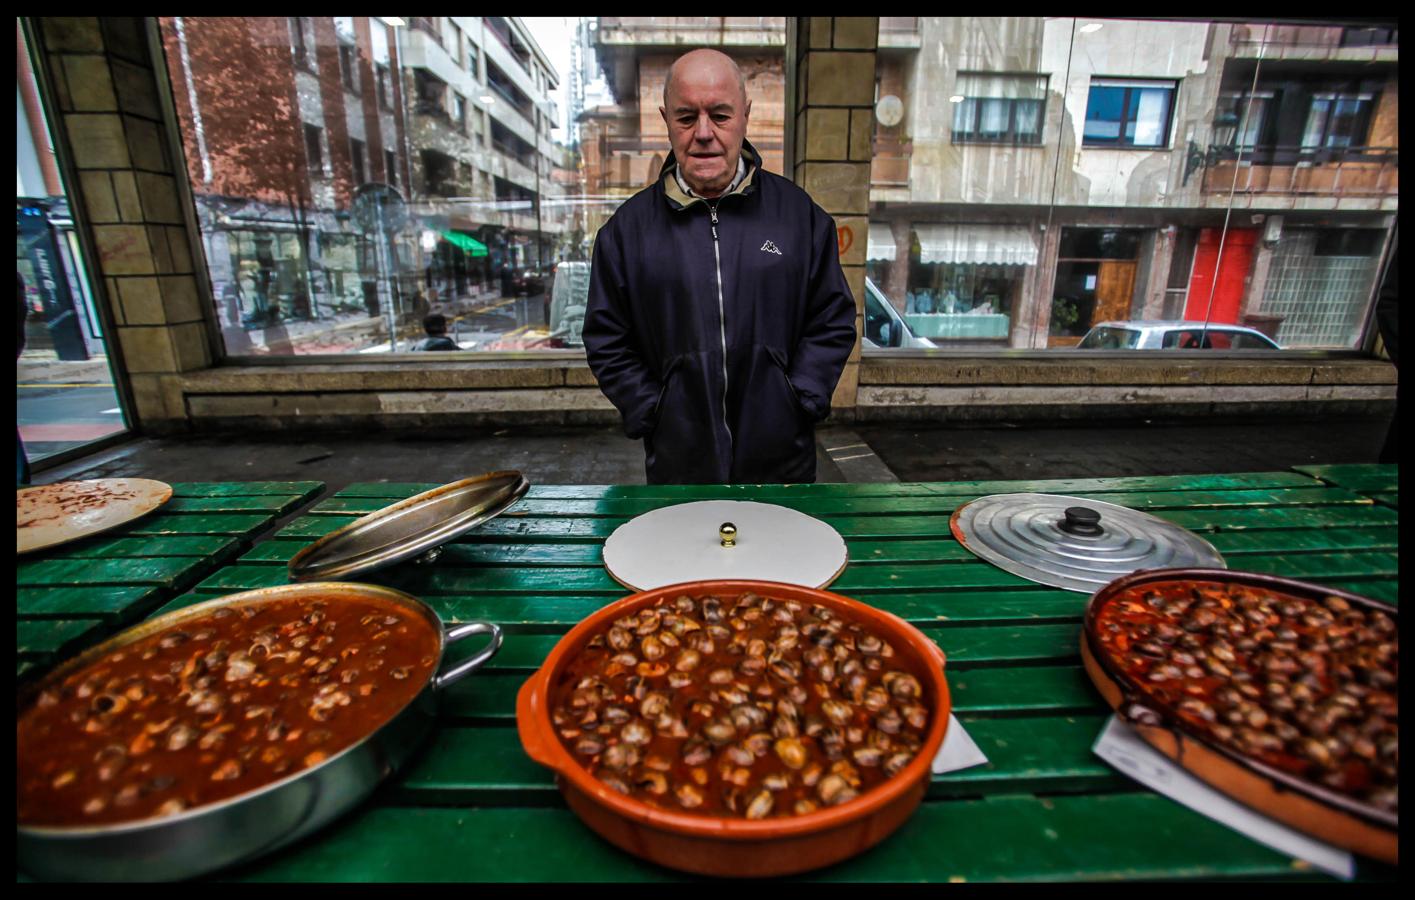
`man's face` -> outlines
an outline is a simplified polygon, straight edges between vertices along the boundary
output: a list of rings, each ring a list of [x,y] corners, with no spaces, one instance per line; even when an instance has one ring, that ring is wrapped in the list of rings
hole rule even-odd
[[[685,180],[694,191],[705,196],[716,196],[726,189],[735,175],[750,111],[750,102],[745,99],[734,69],[726,59],[690,57],[681,60],[670,84],[666,107],[661,108],[677,163]]]

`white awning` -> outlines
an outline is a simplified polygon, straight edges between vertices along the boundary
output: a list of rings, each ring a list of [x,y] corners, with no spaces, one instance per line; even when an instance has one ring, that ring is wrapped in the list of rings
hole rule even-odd
[[[922,263],[962,263],[1016,265],[1036,265],[1038,256],[1037,246],[1029,229],[1023,226],[915,224],[914,229],[920,243]]]
[[[896,246],[890,226],[882,223],[869,223],[867,255],[867,260],[875,260],[894,261],[896,254]]]

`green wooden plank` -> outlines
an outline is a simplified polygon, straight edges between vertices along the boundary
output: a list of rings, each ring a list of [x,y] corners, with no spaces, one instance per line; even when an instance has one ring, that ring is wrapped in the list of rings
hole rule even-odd
[[[1348,504],[1366,502],[1363,498],[1346,490],[1316,485],[1298,488],[1205,491],[1119,492],[1097,491],[1079,493],[1075,496],[1140,509],[1243,508],[1263,506]],[[843,496],[830,497],[792,496],[772,499],[773,503],[818,517],[861,515],[898,516],[912,514],[947,515],[976,495],[923,494],[915,496],[895,497]],[[674,504],[662,498],[571,499],[526,497],[503,514],[548,517],[631,517]],[[334,496],[320,502],[310,512],[316,515],[365,515],[388,506],[387,499]]]
[[[282,482],[170,482],[175,497],[185,497],[198,498],[204,497],[282,495],[298,495],[304,498],[314,496],[324,489],[324,483],[319,481],[286,481]]]
[[[61,558],[74,559],[103,559],[157,557],[197,557],[215,560],[224,560],[240,547],[240,541],[235,538],[218,535],[98,538],[58,547],[44,555],[45,559]]]
[[[1395,526],[1399,520],[1395,511],[1369,503],[1318,507],[1287,507],[1199,510],[1160,510],[1154,514],[1194,531],[1233,529],[1309,529],[1314,528]],[[502,542],[507,540],[600,542],[607,538],[626,518],[558,518],[503,515],[461,538],[466,542]],[[827,516],[822,519],[847,539],[884,538],[917,539],[950,537],[948,515],[901,515],[897,516]],[[280,531],[281,537],[317,537],[353,521],[357,517],[312,515],[300,519]]]
[[[127,623],[136,620],[152,609],[166,592],[163,588],[155,586],[139,587],[118,587],[107,586],[99,588],[18,588],[16,594],[16,607],[19,618],[33,618],[104,619],[110,623]]]
[[[68,655],[70,651],[90,642],[105,631],[104,621],[96,619],[30,620],[17,620],[17,655],[22,659],[31,659],[43,662]]]
[[[1292,472],[1232,473],[1228,474],[1054,479],[1047,480],[853,484],[763,485],[531,485],[528,498],[601,499],[657,497],[679,501],[695,499],[747,499],[790,496],[910,496],[924,493],[981,495],[986,493],[1108,491],[1215,490],[1312,486],[1315,478]],[[364,482],[352,484],[337,492],[336,496],[399,499],[437,487],[437,483],[400,483]]]
[[[1397,527],[1373,527],[1369,528],[1329,528],[1306,531],[1289,530],[1221,532],[1205,535],[1205,539],[1226,556],[1296,552],[1342,550],[1393,550],[1399,548],[1399,533]]]
[[[446,545],[439,566],[454,565],[530,565],[575,566],[602,564],[601,546],[597,544],[488,543],[455,543]],[[975,561],[977,557],[959,544],[950,536],[932,540],[847,540],[850,565],[928,561]],[[319,520],[306,517],[282,530],[275,540],[265,541],[242,557],[242,562],[271,562],[285,563],[316,538],[335,530],[338,525],[305,525]]]
[[[981,668],[962,670],[955,669],[948,675],[955,711],[960,714],[1011,715],[1048,712],[1086,712],[1099,710],[1105,705],[1081,666]]]
[[[1104,704],[1080,666],[1030,666],[1026,667],[982,668],[951,671],[948,678],[956,713],[993,716],[1012,715],[1089,713],[1102,711]],[[527,675],[522,672],[487,671],[457,683],[448,689],[444,697],[444,712],[452,717],[476,720],[514,718],[515,695]]]
[[[1297,529],[1393,526],[1398,525],[1398,517],[1395,511],[1372,504],[1313,508],[1271,508],[1232,510],[1159,511],[1156,515],[1181,526],[1197,531],[1255,529]]]
[[[850,594],[858,592],[942,590],[987,588],[1022,589],[1031,586],[1034,582],[1002,570],[989,563],[976,559],[972,562],[933,564],[920,563],[890,566],[848,567],[831,586],[832,590]]]
[[[1299,579],[1359,577],[1363,578],[1388,576],[1393,578],[1398,576],[1399,567],[1397,553],[1384,551],[1353,553],[1342,552],[1326,553],[1243,554],[1241,569]]]
[[[1370,498],[1383,505],[1398,509],[1398,492],[1392,491],[1390,492],[1380,492],[1370,494]]]
[[[17,585],[25,587],[103,585],[155,585],[171,587],[212,567],[205,559],[185,557],[151,557],[135,559],[57,559],[23,563],[17,567]]]
[[[1336,579],[1314,578],[1310,580],[1335,588],[1348,591],[1372,599],[1398,606],[1399,598],[1398,582],[1393,579]]]
[[[234,496],[174,498],[162,507],[163,513],[187,513],[220,512],[226,513],[263,512],[280,516],[298,507],[305,500],[301,495],[262,495],[260,496]]]
[[[444,545],[442,554],[437,564],[437,568],[533,566],[577,567],[602,565],[601,547],[597,545],[577,544],[533,545],[523,544],[459,544]],[[264,563],[284,565],[307,545],[308,541],[284,540],[264,541],[240,558],[242,563]]]
[[[1377,492],[1394,490],[1398,487],[1399,467],[1395,464],[1338,464],[1334,465],[1315,465],[1293,467],[1296,471],[1351,490]]]
[[[224,594],[275,586],[289,583],[288,573],[285,568],[279,567],[239,564],[223,568],[200,582],[193,588],[194,592],[209,594]]]
[[[857,882],[1071,881],[1235,877],[1308,877],[1308,868],[1165,798],[1149,793],[1123,793],[1097,796],[1013,797],[925,802],[899,830],[872,849],[845,862],[804,876],[806,880]],[[600,839],[563,807],[412,808],[399,806],[366,806],[313,839],[226,875],[237,880],[281,882],[460,881],[635,881],[690,880],[688,875],[643,862]]]
[[[204,534],[249,537],[269,526],[278,517],[271,515],[245,514],[161,514],[139,520],[121,533],[126,536],[200,535]]]

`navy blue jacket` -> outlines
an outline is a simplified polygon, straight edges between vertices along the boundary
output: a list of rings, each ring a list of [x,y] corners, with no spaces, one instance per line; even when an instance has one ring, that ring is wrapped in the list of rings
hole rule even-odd
[[[782,483],[815,481],[814,424],[829,415],[831,397],[855,341],[856,306],[839,265],[835,223],[805,192],[786,179],[760,169],[760,154],[743,142],[750,173],[734,191],[714,201],[688,197],[676,184],[672,154],[655,184],[627,200],[597,234],[583,338],[590,367],[604,393],[621,413],[627,436],[644,439],[649,483]]]

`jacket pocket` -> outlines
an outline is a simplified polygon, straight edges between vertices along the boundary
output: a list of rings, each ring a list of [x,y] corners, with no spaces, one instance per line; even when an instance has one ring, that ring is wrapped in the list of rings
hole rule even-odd
[[[713,483],[723,480],[715,432],[721,415],[714,415],[714,383],[704,368],[704,355],[695,353],[680,357],[667,369],[652,432],[646,437],[646,467],[650,483]]]
[[[753,349],[751,364],[745,383],[734,451],[738,481],[783,482],[805,480],[814,470],[815,450],[811,422],[787,376],[785,353],[775,348],[756,344]]]
[[[674,357],[665,368],[661,377],[661,387],[653,410],[650,417],[650,434],[656,431],[664,408],[664,401],[674,375],[682,362],[682,357]]]

